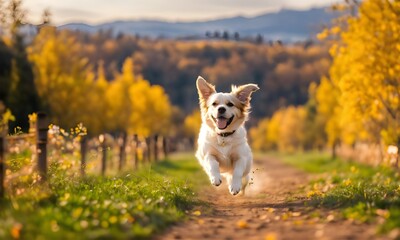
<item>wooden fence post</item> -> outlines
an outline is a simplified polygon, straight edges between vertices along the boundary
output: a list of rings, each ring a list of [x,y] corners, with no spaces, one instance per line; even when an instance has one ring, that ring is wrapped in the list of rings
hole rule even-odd
[[[159,137],[157,133],[156,135],[154,135],[153,145],[154,151],[154,160],[157,161],[159,160],[159,146],[158,141]]]
[[[99,140],[101,144],[102,159],[101,172],[104,177],[106,169],[107,152],[107,148],[106,144],[105,135],[101,134],[99,137]]]
[[[122,134],[122,138],[123,139],[119,138],[119,144],[120,148],[119,155],[119,164],[118,168],[120,172],[125,164],[126,156],[126,150],[127,134],[128,133],[124,132]]]
[[[164,158],[168,158],[169,148],[168,143],[167,139],[168,141],[167,137],[164,136],[162,140],[163,140],[162,143],[163,147],[162,145],[164,156]]]
[[[146,145],[146,150],[144,154],[146,161],[150,163],[151,161],[151,142],[152,142],[150,137],[146,137],[145,139]]]
[[[86,162],[87,144],[87,138],[86,136],[82,136],[80,143],[80,148],[81,160],[81,164],[80,168],[81,176],[85,176],[86,166]]]
[[[138,145],[139,147],[138,135],[136,134],[134,134],[133,139],[134,145],[133,143],[134,147],[134,151],[133,149],[134,155],[134,169],[138,169],[139,158],[138,153]]]
[[[47,177],[47,147],[48,127],[47,118],[45,113],[41,112],[40,111],[37,115],[37,123],[36,127],[37,139],[37,146],[38,170],[42,181],[45,181]]]
[[[0,199],[4,198],[5,192],[4,179],[5,181],[5,139],[6,139],[4,135],[0,132]]]

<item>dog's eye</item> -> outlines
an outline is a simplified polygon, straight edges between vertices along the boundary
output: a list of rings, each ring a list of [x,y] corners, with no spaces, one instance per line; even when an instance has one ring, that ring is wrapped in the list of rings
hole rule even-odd
[[[229,107],[233,107],[235,105],[231,102],[228,102],[227,105]]]
[[[218,105],[217,102],[212,103],[213,106],[217,106]]]

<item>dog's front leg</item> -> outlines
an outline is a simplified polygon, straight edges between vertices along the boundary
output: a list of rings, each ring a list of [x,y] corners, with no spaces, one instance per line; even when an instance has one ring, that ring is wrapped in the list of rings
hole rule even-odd
[[[219,164],[215,157],[211,155],[207,154],[204,158],[204,163],[203,167],[204,167],[209,177],[212,184],[216,186],[219,186],[222,182],[219,168]]]
[[[240,159],[234,163],[234,168],[232,178],[232,180],[229,186],[229,190],[232,195],[235,195],[239,193],[242,187],[242,180],[245,168],[245,161],[244,161]]]

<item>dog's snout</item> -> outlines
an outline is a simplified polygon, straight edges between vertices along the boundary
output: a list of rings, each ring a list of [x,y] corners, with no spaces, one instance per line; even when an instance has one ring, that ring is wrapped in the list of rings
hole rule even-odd
[[[226,112],[226,109],[224,107],[220,107],[219,109],[218,107],[218,113],[222,114]]]

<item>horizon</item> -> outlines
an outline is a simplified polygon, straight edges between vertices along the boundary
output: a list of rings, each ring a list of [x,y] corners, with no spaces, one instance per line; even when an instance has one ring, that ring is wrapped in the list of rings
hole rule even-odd
[[[97,25],[108,22],[121,21],[129,21],[150,20],[168,22],[193,22],[210,21],[223,18],[229,18],[241,16],[249,18],[269,13],[278,12],[282,10],[307,10],[315,8],[327,7],[335,3],[340,2],[339,0],[305,0],[301,1],[289,0],[284,0],[277,3],[273,1],[251,0],[245,3],[240,0],[220,0],[217,2],[210,0],[203,1],[201,4],[197,2],[190,2],[180,3],[176,0],[171,0],[170,4],[166,4],[161,0],[154,0],[150,1],[136,0],[134,4],[124,4],[122,0],[117,0],[110,4],[105,0],[81,2],[77,0],[72,0],[67,2],[43,0],[24,0],[23,5],[27,10],[28,21],[34,23],[39,23],[43,10],[49,9],[52,15],[51,18],[53,23],[58,26],[70,23],[82,23],[90,25]],[[80,6],[79,9],[73,6]]]
[[[172,23],[188,23],[205,22],[224,19],[237,18],[241,17],[246,18],[253,18],[264,15],[269,14],[278,13],[282,11],[300,11],[298,12],[308,11],[312,9],[318,9],[330,7],[329,6],[311,7],[307,9],[285,8],[277,9],[276,11],[262,12],[257,13],[249,15],[243,14],[234,15],[230,16],[218,16],[214,18],[210,18],[189,20],[174,20],[159,18],[145,18],[147,17],[139,18],[126,18],[113,19],[107,20],[103,22],[94,22],[94,23],[76,20],[77,21],[72,21],[59,24],[54,24],[57,26],[61,26],[71,24],[84,24],[90,26],[95,26],[113,22],[122,22],[145,21],[150,21]]]

